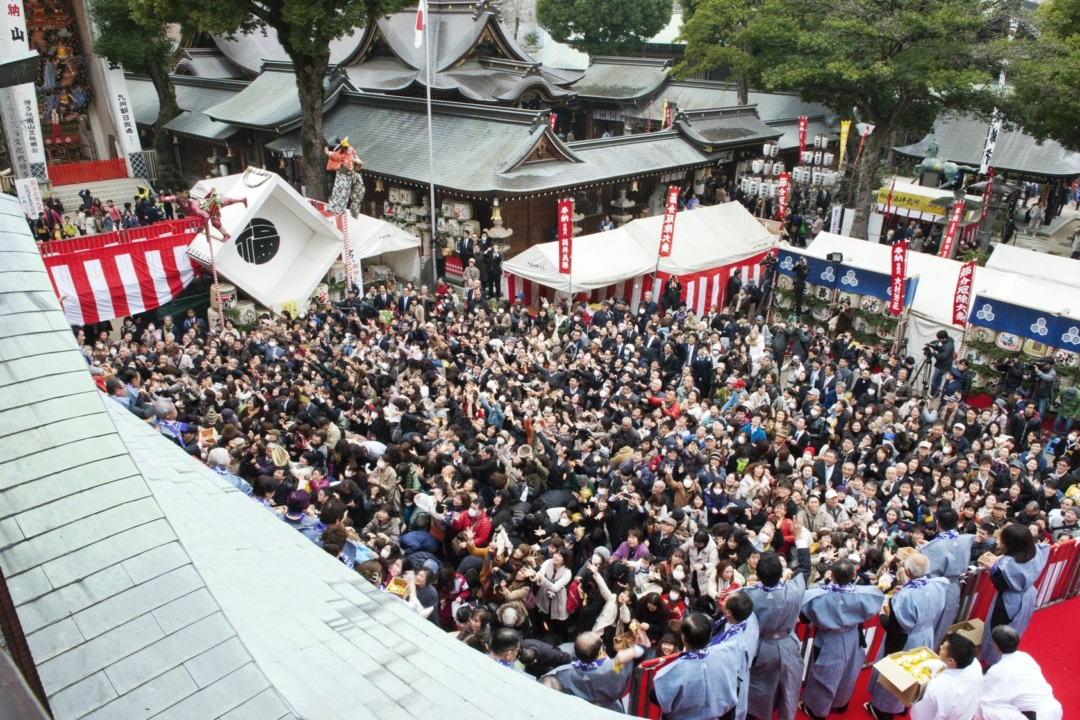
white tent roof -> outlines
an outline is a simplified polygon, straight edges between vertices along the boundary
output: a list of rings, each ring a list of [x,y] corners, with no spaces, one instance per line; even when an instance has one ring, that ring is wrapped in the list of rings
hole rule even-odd
[[[922,253],[908,253],[908,276],[920,276],[911,309],[911,321],[908,328],[909,348],[917,349],[932,339],[938,330],[945,329],[958,339],[959,327],[951,324],[954,293],[962,262]],[[1062,315],[1080,316],[1080,288],[1039,281],[1014,272],[986,267],[976,267],[973,292],[1006,302]],[[844,264],[888,274],[890,270],[890,246],[822,232],[804,252],[812,257],[824,259],[828,253],[839,252],[844,255]]]
[[[388,222],[364,215],[355,218],[347,212],[343,217],[346,221],[351,252],[355,261],[378,256],[384,253],[417,248],[422,243],[419,238]]]
[[[601,288],[658,270],[665,273],[685,275],[734,264],[774,247],[776,240],[741,204],[734,202],[677,213],[672,255],[657,261],[663,216],[639,219],[613,231],[582,236],[573,240],[573,278],[558,273],[558,242],[536,245],[503,264],[507,272],[543,285],[567,292]]]
[[[202,198],[214,187],[222,197],[247,198],[247,206],[237,203],[221,209],[222,228],[232,236],[228,242],[220,242],[218,233],[213,231],[215,260],[218,272],[260,305],[270,308],[291,301],[306,303],[342,251],[343,244],[340,231],[325,217],[278,175],[250,168],[246,173],[200,181],[191,191],[192,198]],[[199,234],[188,247],[188,254],[205,265],[210,265],[206,234]],[[237,245],[238,240],[246,243],[244,255]],[[264,255],[253,260],[244,258],[260,252]],[[277,245],[268,244],[267,239],[277,238]]]
[[[1074,287],[1080,287],[1080,260],[1073,260],[1069,258],[998,243],[986,263],[986,267],[1027,276],[1041,280],[1046,280]]]

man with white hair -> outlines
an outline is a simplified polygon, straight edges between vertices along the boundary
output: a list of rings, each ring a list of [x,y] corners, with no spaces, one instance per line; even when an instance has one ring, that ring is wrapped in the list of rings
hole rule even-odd
[[[244,479],[232,474],[229,470],[231,459],[228,449],[218,447],[211,450],[208,454],[207,463],[211,470],[212,470],[224,480],[243,492],[248,496],[252,496],[253,492],[251,485]]]
[[[919,553],[913,553],[904,560],[902,569],[898,574],[898,582],[903,582],[899,589],[881,606],[880,624],[886,633],[879,652],[878,659],[892,653],[933,645],[935,626],[946,605],[950,582],[945,578],[928,578],[932,566],[929,558]],[[878,674],[875,670],[871,676],[869,687],[871,701],[864,704],[864,708],[877,720],[889,720],[905,711],[905,705],[878,683]]]
[[[1010,625],[999,625],[992,630],[991,639],[1003,657],[988,669],[983,679],[979,708],[976,714],[976,720],[1024,720],[1033,717],[1039,720],[1061,720],[1063,716],[1062,705],[1054,698],[1052,689],[1045,679],[1037,662],[1028,654],[1018,650],[1021,635]]]

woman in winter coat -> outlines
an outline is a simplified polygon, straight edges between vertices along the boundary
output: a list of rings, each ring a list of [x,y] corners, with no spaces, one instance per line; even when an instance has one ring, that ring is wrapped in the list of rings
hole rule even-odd
[[[558,635],[565,635],[566,622],[570,616],[567,610],[567,589],[573,578],[573,573],[571,568],[572,554],[570,550],[562,548],[544,562],[535,574],[537,584],[536,601],[537,608],[547,623],[549,629]]]

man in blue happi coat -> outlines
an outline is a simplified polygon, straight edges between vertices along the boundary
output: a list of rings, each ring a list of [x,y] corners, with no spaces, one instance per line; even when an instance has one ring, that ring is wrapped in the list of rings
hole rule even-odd
[[[949,628],[955,621],[959,609],[960,599],[960,590],[959,579],[969,566],[971,550],[975,535],[963,535],[958,532],[958,512],[950,507],[939,507],[936,513],[937,533],[934,539],[919,548],[919,552],[930,560],[931,566],[928,578],[946,578],[950,583],[944,608],[935,628],[933,642],[927,644],[932,648],[938,648],[944,640]]]
[[[745,720],[748,711],[749,689],[749,672],[756,656],[759,636],[758,622],[753,613],[754,606],[750,597],[741,591],[729,593],[724,599],[722,605],[723,619],[713,625],[714,635],[710,642],[710,646],[730,644],[739,648],[739,657],[738,676],[740,680],[738,701],[735,720]]]
[[[815,629],[810,669],[799,708],[812,720],[822,720],[833,711],[844,713],[851,698],[866,652],[862,625],[877,614],[885,595],[875,587],[853,585],[854,567],[847,559],[834,562],[830,571],[831,582],[804,594],[802,615]]]
[[[949,582],[946,578],[927,578],[932,564],[927,557],[918,553],[913,553],[904,560],[902,570],[898,572],[898,582],[904,582],[885,602],[881,609],[880,625],[885,634],[878,653],[878,659],[892,653],[924,647],[931,647],[937,622],[946,606]],[[878,674],[876,670],[871,674],[869,686],[871,701],[864,704],[864,708],[877,720],[891,720],[895,715],[905,712],[905,705],[878,682]]]
[[[809,541],[796,530],[797,571],[789,580],[784,581],[785,570],[780,556],[773,552],[762,554],[756,569],[758,582],[747,587],[744,592],[751,600],[759,628],[759,640],[756,658],[750,669],[748,715],[755,718],[772,718],[778,710],[780,720],[793,720],[797,709],[803,669],[803,659],[799,640],[795,632],[811,567],[811,560],[808,548]]]
[[[740,642],[724,642],[710,645],[711,623],[708,617],[700,613],[692,613],[683,618],[680,628],[686,650],[675,660],[659,670],[654,680],[655,699],[668,720],[735,720],[740,687],[739,669],[745,650]]]

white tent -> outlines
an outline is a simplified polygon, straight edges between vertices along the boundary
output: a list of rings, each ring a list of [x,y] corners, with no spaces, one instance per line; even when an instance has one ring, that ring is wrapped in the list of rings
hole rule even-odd
[[[910,354],[914,354],[940,330],[945,329],[959,342],[962,329],[952,323],[953,299],[962,262],[921,253],[908,253],[907,275],[920,277],[914,299],[911,305],[907,333]],[[1036,280],[1014,272],[985,267],[976,267],[972,293],[1055,314],[1080,316],[1080,289]],[[824,259],[829,253],[839,252],[843,254],[843,264],[887,274],[891,272],[890,250],[888,246],[822,232],[804,252],[812,257]]]
[[[212,231],[217,272],[259,304],[268,308],[279,309],[285,303],[294,301],[302,308],[341,253],[343,244],[340,232],[334,225],[278,175],[250,167],[244,174],[201,181],[190,191],[193,198],[204,198],[212,187],[223,197],[247,198],[247,206],[237,203],[223,208],[221,213],[222,229],[232,237],[224,243],[217,231]],[[211,265],[206,235],[201,233],[189,246],[188,254],[206,266]]]
[[[558,273],[558,242],[537,244],[503,264],[507,274],[566,293],[601,289],[658,272],[663,275],[673,274],[682,277],[687,290],[687,302],[699,309],[710,297],[714,303],[733,269],[726,274],[722,270],[750,261],[776,245],[776,239],[739,203],[728,203],[677,213],[674,234],[671,257],[659,259],[658,254],[663,217],[653,217],[636,220],[612,231],[577,237],[573,245],[573,274],[565,275]],[[690,295],[691,287],[696,290],[696,298]]]
[[[994,249],[986,263],[986,267],[1023,275],[1075,287],[1080,287],[1080,261],[1068,258],[999,243],[994,245]]]
[[[388,222],[363,215],[355,218],[346,212],[342,217],[346,225],[352,259],[357,266],[365,264],[381,264],[390,267],[398,278],[418,280],[421,272],[419,249],[421,242],[419,238]]]

